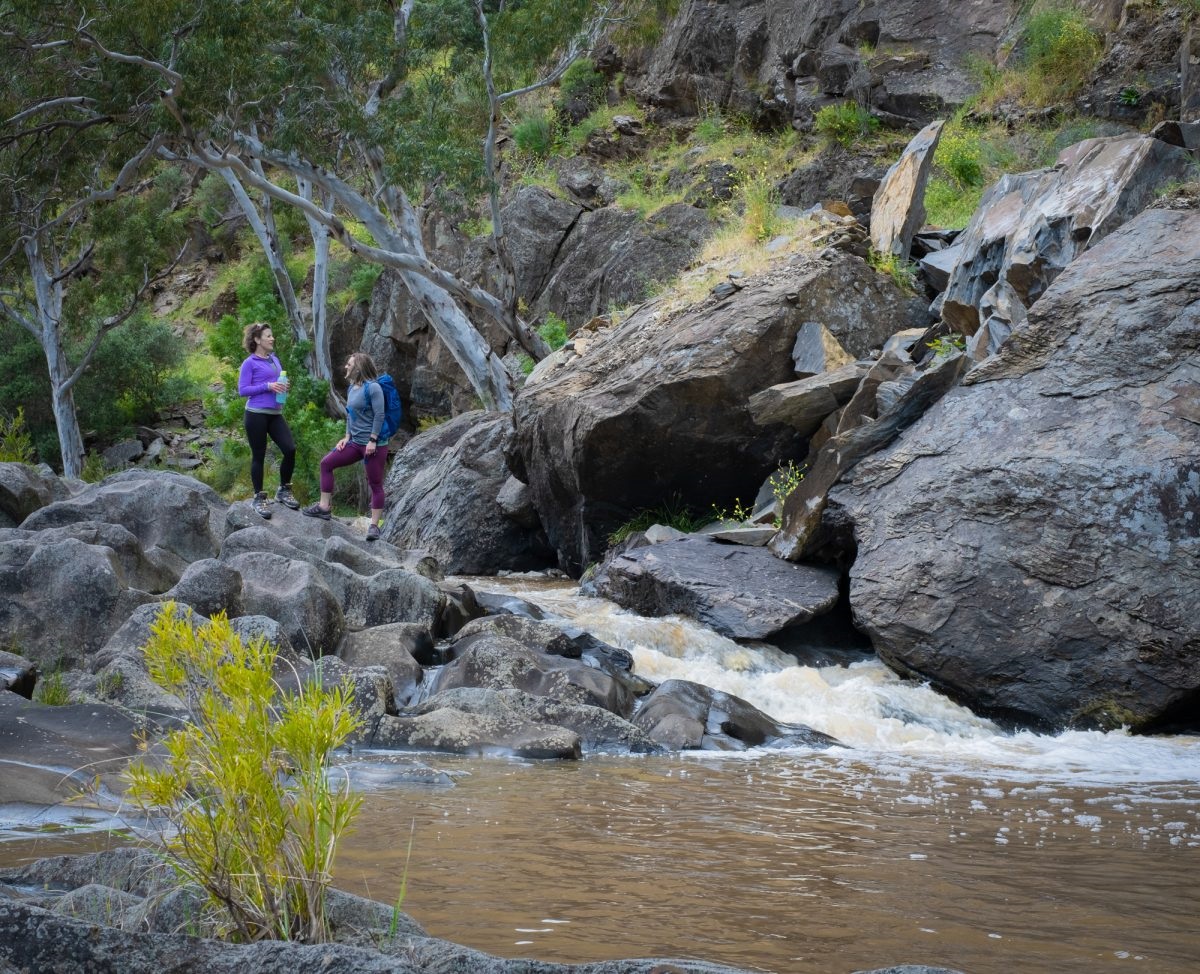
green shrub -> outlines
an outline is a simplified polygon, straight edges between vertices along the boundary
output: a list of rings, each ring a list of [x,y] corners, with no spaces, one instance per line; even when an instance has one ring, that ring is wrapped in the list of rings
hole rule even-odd
[[[87,451],[84,456],[79,478],[87,483],[97,483],[101,481],[112,472],[105,463],[101,453],[94,451]]]
[[[1023,64],[1028,74],[1027,94],[1035,101],[1044,104],[1069,98],[1087,81],[1103,50],[1101,38],[1089,25],[1085,15],[1076,7],[1065,4],[1054,4],[1037,10],[1031,15],[1022,34]]]
[[[936,165],[943,170],[962,188],[975,187],[984,183],[984,153],[978,135],[965,131],[944,132],[939,140],[934,159]]]
[[[515,124],[512,131],[513,140],[518,150],[525,156],[535,159],[543,159],[549,156],[553,150],[555,137],[555,127],[551,115],[542,109],[521,117]]]
[[[569,100],[579,100],[594,108],[602,100],[606,87],[606,78],[595,69],[594,62],[588,58],[579,58],[567,68],[560,81],[561,104]]]
[[[349,289],[353,295],[354,301],[358,303],[369,302],[375,285],[383,270],[382,264],[362,263],[356,267],[350,276]]]
[[[32,463],[35,457],[33,442],[25,423],[23,406],[19,406],[14,415],[10,418],[0,414],[0,462],[9,462]]]
[[[855,103],[847,102],[822,108],[817,112],[814,123],[815,131],[833,141],[848,147],[857,141],[869,137],[879,127],[879,121],[867,109]]]
[[[227,934],[238,940],[284,939],[315,943],[329,939],[324,904],[338,842],[353,820],[362,801],[327,773],[331,755],[360,727],[348,684],[330,690],[313,681],[296,693],[283,693],[272,677],[277,650],[261,637],[246,644],[232,629],[223,613],[196,627],[190,610],[183,615],[168,601],[153,624],[144,652],[149,674],[159,686],[188,702],[194,721],[165,736],[162,761],[133,763],[126,771],[127,798],[136,808],[168,820],[162,838],[177,874],[206,891],[211,909],[224,920]]]
[[[560,349],[566,342],[568,337],[568,325],[563,319],[553,312],[548,312],[544,321],[538,329],[538,334],[545,340],[552,350]]]

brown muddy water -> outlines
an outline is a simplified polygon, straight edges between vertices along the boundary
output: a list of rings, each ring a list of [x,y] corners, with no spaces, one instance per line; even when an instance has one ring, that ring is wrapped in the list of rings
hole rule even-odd
[[[570,592],[536,595],[545,608],[634,653],[636,669],[657,680],[683,675],[741,695],[781,720],[804,721],[847,744],[827,752],[761,750],[648,758],[592,756],[576,763],[356,753],[345,762],[367,802],[338,859],[336,885],[391,903],[407,870],[406,910],[434,934],[501,956],[571,962],[639,956],[699,958],[777,974],[838,974],[901,963],[943,965],[974,974],[1121,972],[1195,974],[1200,966],[1200,740],[1075,732],[1055,736],[1007,734],[922,687],[901,681],[876,662],[818,669],[722,640],[682,620],[645,620]],[[25,810],[0,804],[0,865],[122,841],[99,834],[67,835],[78,812]],[[439,772],[425,785],[397,780],[415,760]],[[36,817],[63,822],[55,834],[29,835]]]

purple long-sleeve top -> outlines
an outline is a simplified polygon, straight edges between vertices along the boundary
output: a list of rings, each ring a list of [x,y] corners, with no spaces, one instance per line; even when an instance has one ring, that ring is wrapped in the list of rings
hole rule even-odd
[[[245,359],[240,368],[238,386],[239,395],[247,398],[247,409],[256,412],[282,412],[281,406],[276,399],[276,394],[268,388],[268,384],[277,381],[283,369],[275,355],[265,359],[253,353]]]

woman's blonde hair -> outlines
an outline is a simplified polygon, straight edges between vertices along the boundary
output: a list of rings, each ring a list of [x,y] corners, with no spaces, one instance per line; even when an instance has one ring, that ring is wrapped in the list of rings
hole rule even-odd
[[[257,345],[262,332],[271,328],[267,322],[254,322],[246,326],[243,336],[243,345],[247,352],[253,354],[256,350]]]
[[[351,384],[357,385],[377,380],[379,375],[376,365],[370,355],[362,352],[355,352],[349,356],[347,362],[348,368],[347,377]]]

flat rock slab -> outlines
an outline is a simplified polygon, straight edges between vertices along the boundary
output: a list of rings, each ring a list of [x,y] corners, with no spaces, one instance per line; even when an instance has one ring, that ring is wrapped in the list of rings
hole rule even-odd
[[[722,544],[704,538],[691,538],[622,552],[599,569],[590,589],[624,607],[648,616],[679,614],[689,616],[730,638],[758,640],[795,624],[806,622],[831,610],[838,600],[838,573],[834,568],[787,563],[762,548]]]
[[[98,775],[119,771],[129,759],[137,754],[137,725],[118,709],[100,704],[78,704],[56,707],[33,702],[10,692],[0,692],[0,801],[50,805],[61,801],[88,787]]]

